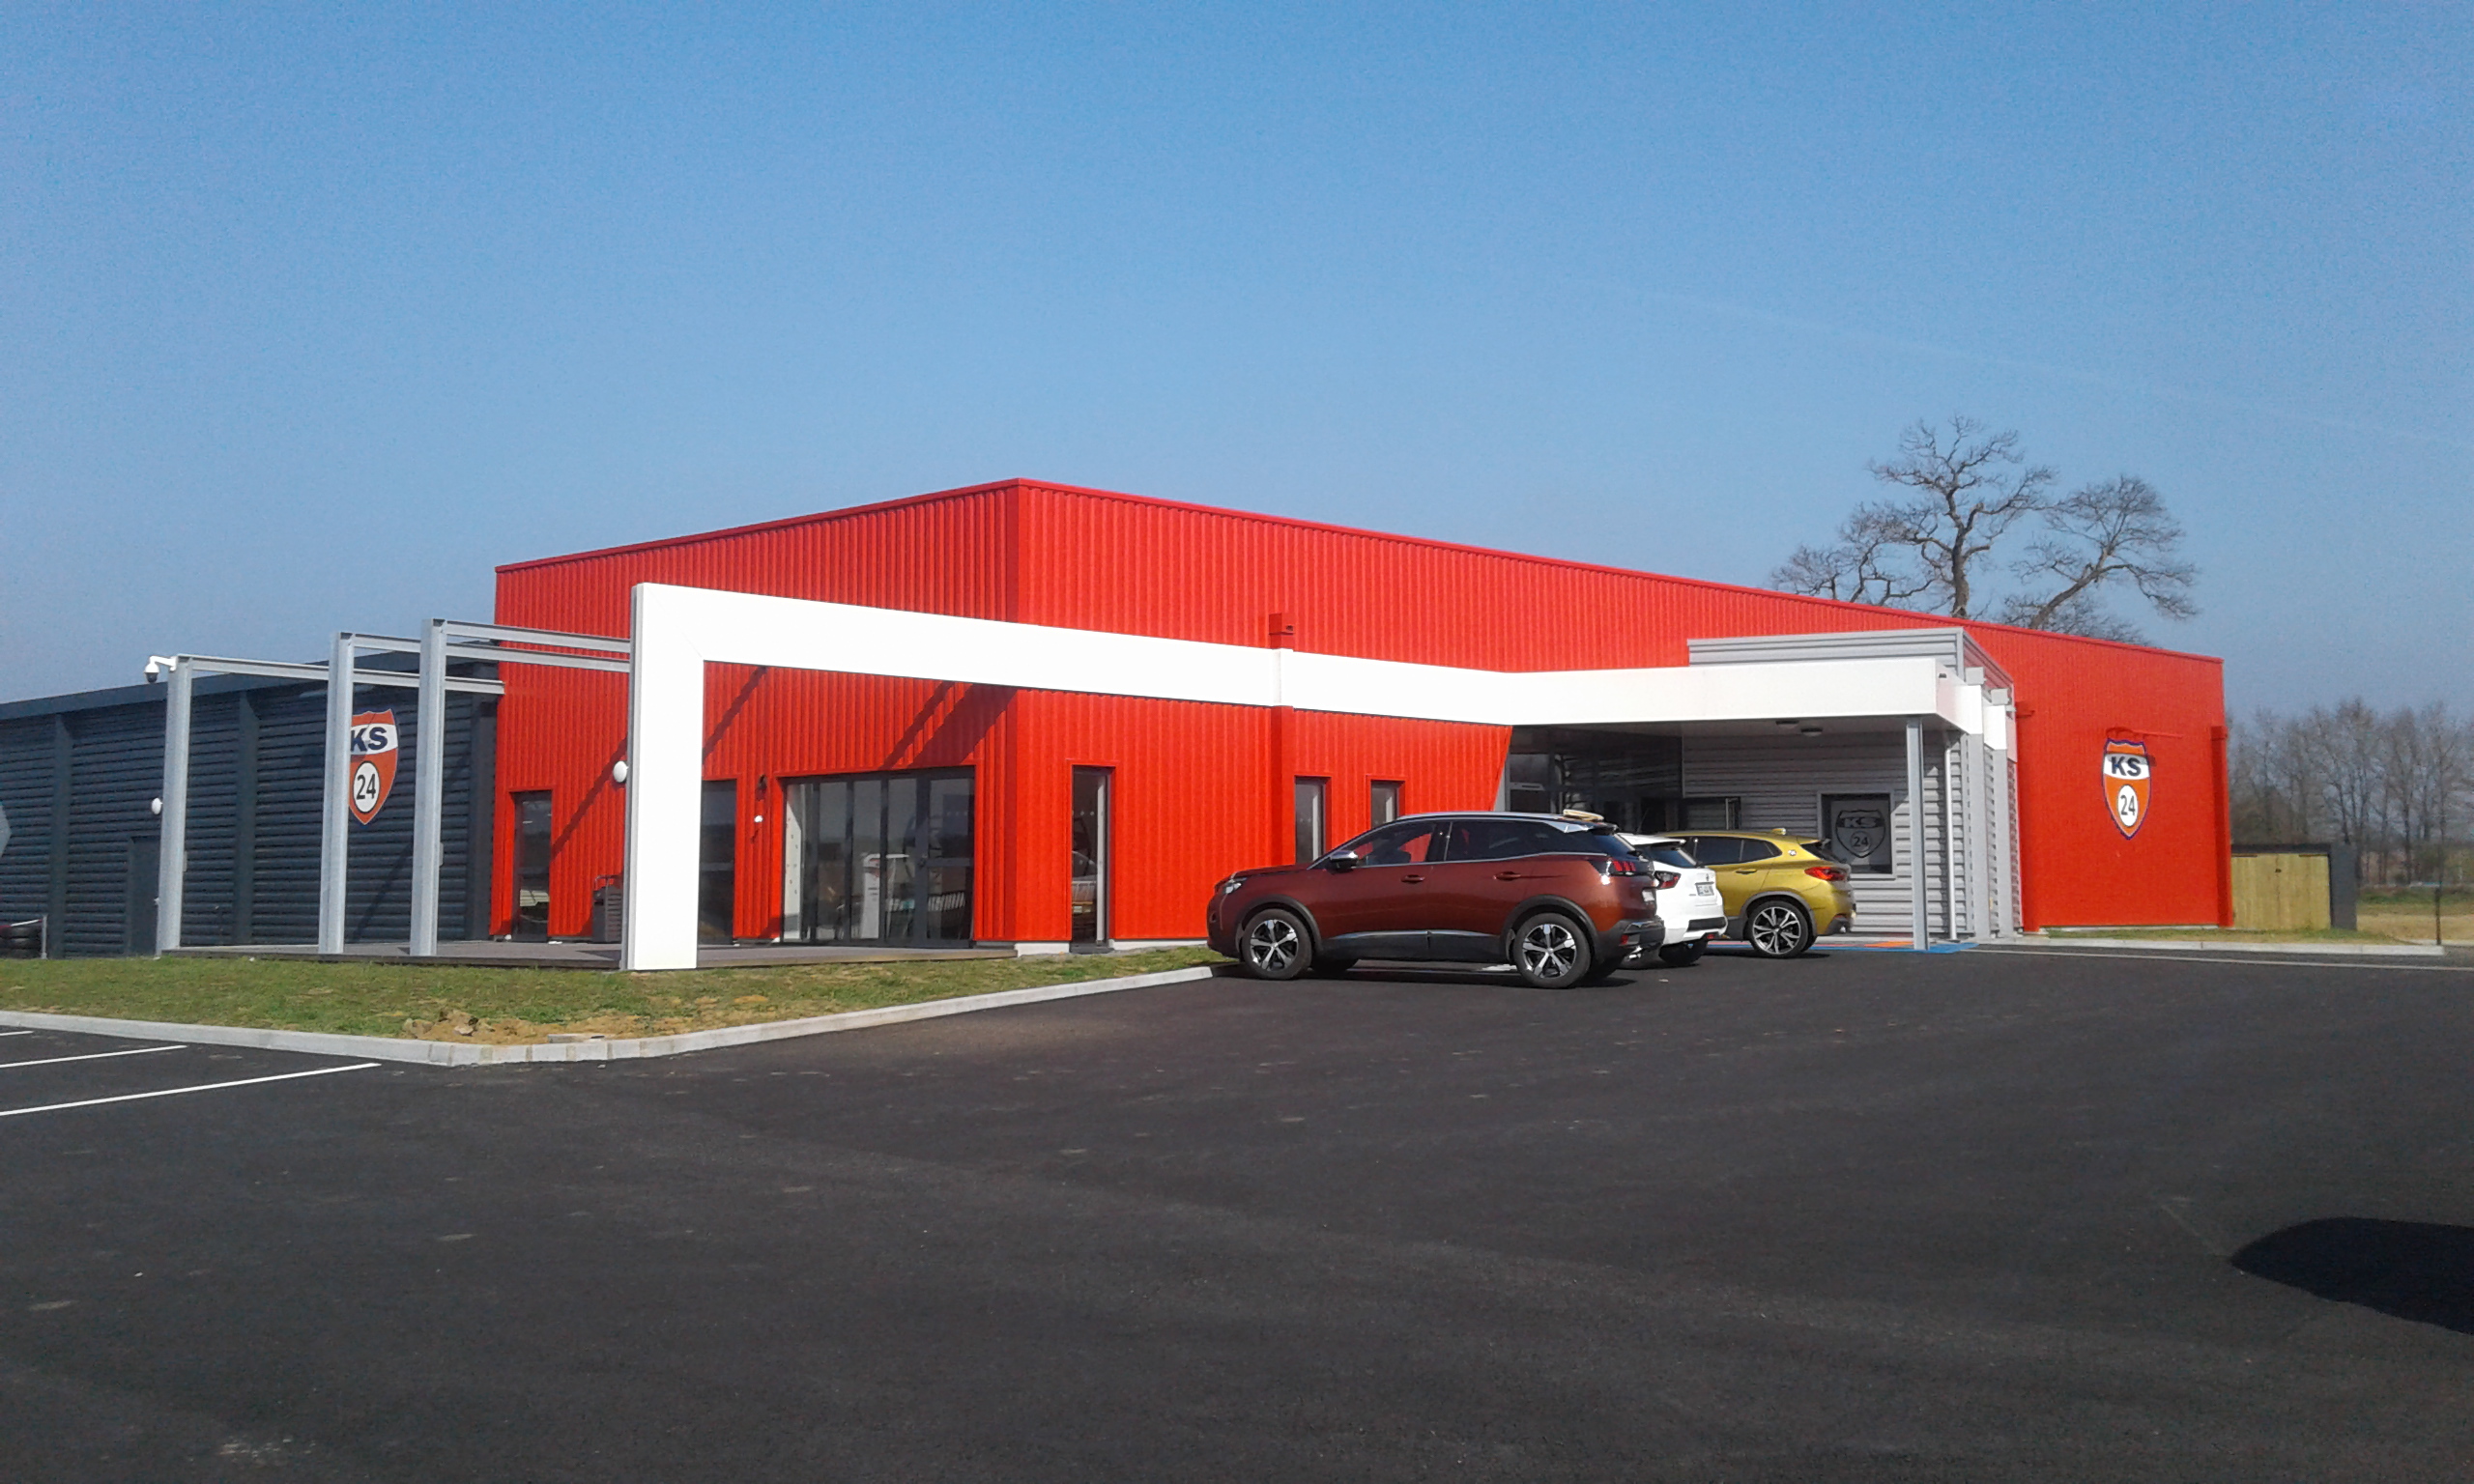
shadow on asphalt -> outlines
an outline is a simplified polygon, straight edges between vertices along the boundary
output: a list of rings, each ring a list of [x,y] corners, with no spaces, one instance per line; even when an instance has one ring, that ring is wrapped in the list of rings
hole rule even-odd
[[[2357,1304],[2391,1316],[2474,1334],[2474,1227],[2362,1218],[2326,1218],[2296,1224],[2256,1240],[2229,1259],[2236,1269],[2328,1299]]]

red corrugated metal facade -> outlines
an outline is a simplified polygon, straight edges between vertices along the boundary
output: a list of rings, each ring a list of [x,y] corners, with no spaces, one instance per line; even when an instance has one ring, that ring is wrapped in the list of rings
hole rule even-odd
[[[750,528],[502,567],[497,586],[501,623],[623,636],[632,584],[651,581],[1005,620],[1261,645],[1275,614],[1288,616],[1299,649],[1504,671],[1683,665],[1692,639],[1947,625],[1948,619],[1058,486],[1015,481]],[[739,782],[737,933],[767,938],[780,929],[780,780],[810,775],[958,765],[976,769],[976,936],[994,941],[1056,941],[1067,936],[1071,768],[1114,768],[1113,937],[1194,938],[1210,884],[1230,869],[1285,857],[1290,776],[1330,778],[1331,840],[1365,827],[1372,780],[1401,781],[1408,810],[1490,806],[1510,738],[1506,728],[716,667],[707,683],[708,778]],[[2019,686],[2022,868],[2029,925],[2228,923],[2221,664],[2214,659],[1975,624],[1969,628]],[[623,811],[608,771],[625,742],[623,676],[510,668],[499,729],[500,863],[511,861],[511,792],[553,793],[552,932],[584,931],[592,881],[620,869]],[[2149,818],[2134,841],[2121,838],[2104,808],[2097,762],[2108,734],[2144,739],[2156,762]],[[514,907],[503,864],[495,912],[504,931]]]

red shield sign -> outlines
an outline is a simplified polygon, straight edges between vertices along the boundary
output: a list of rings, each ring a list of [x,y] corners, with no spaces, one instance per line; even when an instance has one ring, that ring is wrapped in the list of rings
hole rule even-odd
[[[2143,742],[2111,739],[2107,740],[2101,764],[2107,810],[2125,838],[2135,837],[2148,813],[2153,766],[2146,746]]]
[[[392,709],[353,715],[351,723],[351,744],[350,803],[355,819],[365,825],[371,822],[390,793],[398,759],[399,733]]]

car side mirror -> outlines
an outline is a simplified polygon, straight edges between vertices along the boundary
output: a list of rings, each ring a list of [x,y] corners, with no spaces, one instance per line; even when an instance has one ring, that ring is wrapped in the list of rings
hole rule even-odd
[[[1362,860],[1354,851],[1340,850],[1328,855],[1323,862],[1325,868],[1332,870],[1343,872],[1354,870]]]

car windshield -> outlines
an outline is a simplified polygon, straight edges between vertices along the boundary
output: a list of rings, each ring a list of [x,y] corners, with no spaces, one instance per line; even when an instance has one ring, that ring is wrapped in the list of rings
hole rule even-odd
[[[1845,847],[1830,840],[1822,840],[1804,843],[1804,848],[1813,854],[1827,861],[1843,866],[1853,866],[1857,862]]]

